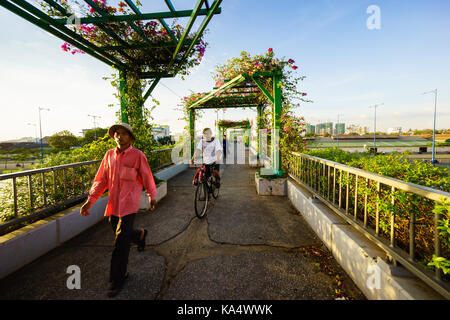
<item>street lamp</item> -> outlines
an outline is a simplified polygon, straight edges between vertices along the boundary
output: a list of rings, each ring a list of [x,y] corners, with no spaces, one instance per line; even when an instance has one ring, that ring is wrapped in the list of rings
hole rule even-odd
[[[336,127],[337,144],[337,148],[339,148],[339,134],[338,130],[339,122],[339,117],[342,115],[338,114],[337,117],[338,117]]]
[[[376,154],[376,111],[377,107],[384,105],[384,103],[380,103],[382,104],[372,105],[374,106],[369,106],[369,108],[374,108],[375,113],[374,116],[374,151]]]
[[[435,137],[436,119],[436,115],[437,97],[437,89],[434,90],[426,92],[424,92],[423,95],[425,94],[434,93],[435,95],[435,102],[434,115],[433,134],[432,153],[432,164],[438,163],[437,162],[435,156]]]
[[[101,116],[89,115],[88,116],[93,118],[94,124],[94,132],[95,140],[97,140],[96,131],[96,118],[101,118]]]
[[[41,152],[41,162],[43,162],[43,148],[42,133],[41,116],[41,110],[49,111],[51,110],[47,108],[43,108],[39,107],[39,120],[40,132],[40,136]]]

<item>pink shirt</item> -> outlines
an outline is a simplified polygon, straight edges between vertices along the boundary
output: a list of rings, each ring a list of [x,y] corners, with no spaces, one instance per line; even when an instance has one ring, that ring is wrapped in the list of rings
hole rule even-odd
[[[141,151],[130,146],[120,154],[117,147],[106,152],[89,193],[88,201],[94,203],[108,188],[109,196],[108,203],[104,215],[107,216],[113,215],[118,216],[123,216],[138,212],[141,194],[144,187],[150,199],[154,199],[157,193],[153,176],[145,154]]]

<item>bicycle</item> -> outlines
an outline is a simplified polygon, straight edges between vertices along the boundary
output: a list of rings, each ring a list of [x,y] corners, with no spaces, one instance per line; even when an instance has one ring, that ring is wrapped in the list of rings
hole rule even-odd
[[[201,219],[205,216],[210,198],[210,195],[212,195],[214,199],[217,199],[219,194],[219,189],[216,185],[216,178],[211,174],[207,179],[206,174],[206,165],[203,163],[199,169],[195,173],[192,183],[196,188],[194,198],[194,204],[195,210],[197,217]]]

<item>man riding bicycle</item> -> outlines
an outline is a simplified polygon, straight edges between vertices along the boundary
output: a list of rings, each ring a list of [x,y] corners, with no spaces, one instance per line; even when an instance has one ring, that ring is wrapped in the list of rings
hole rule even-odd
[[[200,140],[194,152],[194,154],[190,161],[191,164],[193,164],[196,157],[202,152],[203,154],[203,162],[206,168],[206,179],[211,175],[211,171],[216,180],[216,187],[219,188],[220,184],[219,163],[222,155],[223,149],[219,139],[212,137],[212,132],[210,128],[205,128],[202,133],[203,133],[203,139]]]

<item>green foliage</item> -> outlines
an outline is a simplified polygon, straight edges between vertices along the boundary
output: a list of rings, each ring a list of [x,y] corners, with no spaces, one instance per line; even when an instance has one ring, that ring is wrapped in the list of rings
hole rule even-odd
[[[348,215],[355,215],[355,193],[358,194],[356,206],[358,218],[362,220],[365,206],[365,197],[367,193],[367,204],[368,226],[374,228],[377,208],[378,206],[380,235],[389,239],[391,225],[391,218],[393,214],[395,219],[396,245],[408,252],[409,247],[409,233],[411,212],[415,212],[416,254],[418,259],[435,267],[442,266],[443,271],[450,256],[448,202],[436,202],[415,194],[397,189],[393,191],[389,185],[380,184],[379,194],[377,190],[377,182],[369,180],[367,183],[365,178],[359,177],[356,191],[356,176],[352,174],[348,175],[345,171],[331,169],[324,174],[322,165],[317,163],[309,164],[303,163],[299,169],[307,183],[319,190],[324,197],[328,197],[328,179],[326,175],[330,174],[331,188],[330,197],[333,198],[333,181],[336,181],[334,198],[339,202],[339,186],[342,191],[341,198],[342,208],[346,207],[346,192],[348,183],[349,200]],[[330,160],[367,171],[443,191],[450,192],[449,168],[433,166],[425,162],[407,160],[408,153],[393,153],[389,155],[371,155],[367,153],[350,153],[337,148],[311,150],[304,153],[317,157]],[[442,217],[438,227],[442,245],[442,256],[433,260],[434,248],[434,221],[435,213],[439,213]]]
[[[88,144],[92,142],[97,139],[101,138],[102,137],[108,132],[108,128],[92,128],[94,129],[90,129],[86,130],[84,137],[82,139],[81,144],[84,145]]]
[[[67,130],[63,130],[63,131],[58,132],[53,135],[49,137],[49,145],[53,148],[59,150],[67,150],[71,147],[77,146],[79,141],[78,141],[77,137]]]
[[[450,202],[446,199],[442,198],[440,203],[435,206],[433,213],[440,215],[441,219],[438,220],[438,225],[439,235],[442,243],[446,248],[450,247]],[[444,274],[450,273],[450,260],[444,257],[438,257],[433,254],[432,261],[428,263],[428,266],[433,266],[442,270]]]
[[[167,146],[171,144],[172,140],[171,136],[162,136],[164,137],[159,137],[157,140],[158,143],[164,146]]]

